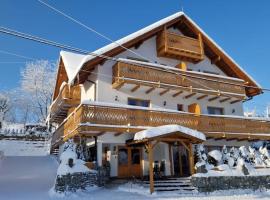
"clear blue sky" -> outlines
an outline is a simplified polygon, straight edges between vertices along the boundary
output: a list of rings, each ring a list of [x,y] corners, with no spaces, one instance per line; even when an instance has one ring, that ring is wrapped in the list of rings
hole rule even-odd
[[[199,24],[203,30],[207,33],[253,77],[264,87],[270,88],[270,83],[269,79],[270,71],[270,26],[270,1],[266,0],[256,1],[248,0],[225,0],[221,1],[211,0],[200,1],[196,0],[118,0],[111,1],[107,0],[53,0],[47,0],[45,1],[69,14],[101,32],[113,39],[118,39],[158,20],[174,13],[180,10],[182,5],[186,14]],[[36,0],[29,0],[25,1],[17,0],[1,0],[0,5],[0,26],[4,26],[59,42],[91,51],[103,46],[109,42],[77,25],[60,15],[53,12],[46,7],[42,5]],[[54,48],[0,34],[0,50],[8,51],[30,57],[40,59],[57,59],[59,55],[59,49]],[[27,59],[18,58],[13,56],[0,53],[0,90],[8,90],[18,86],[19,84],[20,69],[24,67],[24,63]],[[245,105],[251,107],[256,105],[258,109],[262,109],[270,101],[270,92],[264,94],[256,98]],[[20,62],[18,63],[3,63],[5,62]]]

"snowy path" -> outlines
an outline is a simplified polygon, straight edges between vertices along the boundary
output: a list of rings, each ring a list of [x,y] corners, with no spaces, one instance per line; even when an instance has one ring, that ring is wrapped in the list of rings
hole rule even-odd
[[[48,191],[52,186],[54,182],[57,164],[53,157],[47,156],[40,157],[36,156],[32,157],[28,156],[25,157],[20,156],[16,157],[6,157],[0,165],[0,200],[43,200],[58,199],[58,198],[51,198],[48,193]],[[177,200],[175,199],[184,200],[241,200],[264,199],[262,200],[270,199],[270,192],[235,195],[231,192],[227,192],[226,194],[212,194],[208,196],[204,195],[193,197],[182,197],[172,194],[169,196],[151,195],[153,196],[147,195],[148,196],[120,191],[116,188],[112,189],[98,189],[94,191],[76,194],[70,197],[63,198],[59,198],[60,199],[79,200],[77,199],[86,200],[132,200],[143,199],[166,200]]]

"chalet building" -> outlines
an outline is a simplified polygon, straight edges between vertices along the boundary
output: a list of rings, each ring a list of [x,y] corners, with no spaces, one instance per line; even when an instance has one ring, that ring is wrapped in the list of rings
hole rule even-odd
[[[132,177],[153,176],[152,171],[153,163],[159,163],[165,176],[187,176],[194,173],[194,144],[203,143],[209,149],[221,148],[224,144],[229,147],[248,145],[255,140],[270,140],[270,123],[265,119],[244,117],[243,110],[243,102],[249,100],[262,93],[261,86],[248,74],[193,21],[185,13],[179,12],[163,19],[102,48],[88,55],[82,55],[61,50],[56,84],[53,97],[53,102],[50,108],[50,124],[56,127],[52,140],[52,149],[61,149],[63,143],[72,137],[76,142],[85,144],[87,148],[89,167],[95,160],[99,166],[110,163],[110,177]],[[152,136],[148,135],[143,138],[135,133],[152,128],[155,133],[154,127],[161,127],[155,130],[163,133]],[[199,131],[202,135],[188,133]],[[136,141],[135,136],[140,139]]]

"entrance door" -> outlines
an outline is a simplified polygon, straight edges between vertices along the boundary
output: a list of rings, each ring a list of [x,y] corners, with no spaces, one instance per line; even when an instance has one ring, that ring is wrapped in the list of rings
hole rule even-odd
[[[181,145],[176,145],[171,147],[172,149],[173,173],[176,176],[188,176],[190,175],[189,170],[189,162],[188,153],[186,149]]]
[[[141,148],[136,148],[120,146],[118,148],[118,177],[124,178],[131,177],[140,177],[142,176],[141,163]]]

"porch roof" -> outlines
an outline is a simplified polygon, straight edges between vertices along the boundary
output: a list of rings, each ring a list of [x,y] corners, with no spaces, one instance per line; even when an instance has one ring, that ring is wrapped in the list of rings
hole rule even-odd
[[[138,144],[139,143],[144,143],[150,141],[157,140],[161,140],[165,141],[172,142],[176,141],[180,139],[183,140],[187,140],[191,143],[200,143],[206,140],[205,136],[202,132],[182,126],[178,125],[163,125],[165,126],[160,126],[147,129],[136,133],[134,137],[134,139],[132,143]]]

